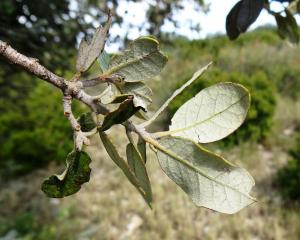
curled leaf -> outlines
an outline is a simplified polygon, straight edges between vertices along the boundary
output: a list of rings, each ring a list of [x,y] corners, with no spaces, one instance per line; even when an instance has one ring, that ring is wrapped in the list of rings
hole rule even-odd
[[[91,170],[89,166],[91,160],[87,154],[83,152],[80,152],[75,150],[69,154],[66,161],[67,166],[63,174],[59,175],[54,175],[49,178],[43,182],[42,186],[42,190],[48,197],[57,198],[62,198],[74,194],[80,190],[82,184],[88,182],[90,178],[90,174]]]
[[[125,94],[129,94],[134,96],[133,101],[135,107],[141,107],[146,110],[149,104],[150,105],[152,102],[152,98],[151,100],[152,95],[152,91],[147,85],[142,82],[126,82],[118,85],[118,89],[119,89],[121,93]]]
[[[130,98],[121,103],[118,109],[107,114],[104,119],[103,123],[100,129],[100,131],[105,131],[109,129],[112,126],[116,124],[121,124],[127,120],[131,117],[138,111],[142,108],[140,107],[135,107],[133,103],[133,98]]]

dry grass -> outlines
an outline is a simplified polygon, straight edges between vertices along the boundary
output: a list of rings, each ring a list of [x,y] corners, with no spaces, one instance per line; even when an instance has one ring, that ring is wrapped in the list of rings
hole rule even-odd
[[[263,146],[251,145],[247,144],[223,153],[230,160],[248,169],[256,180],[256,186],[253,193],[260,201],[234,215],[225,215],[202,208],[196,208],[184,193],[172,182],[161,171],[153,153],[149,152],[147,165],[152,182],[154,198],[154,209],[150,210],[139,195],[108,157],[99,143],[99,139],[94,138],[94,147],[90,147],[88,151],[95,153],[93,159],[93,169],[91,181],[83,186],[82,190],[76,195],[60,200],[46,198],[39,189],[42,179],[57,169],[52,167],[46,171],[38,171],[33,174],[7,184],[1,191],[0,196],[1,210],[1,223],[6,224],[17,220],[26,213],[30,213],[33,219],[28,231],[24,233],[24,239],[135,239],[213,239],[231,240],[236,239],[251,240],[255,239],[272,240],[288,239],[295,240],[300,238],[300,216],[296,209],[287,209],[282,206],[281,199],[272,185],[273,176],[279,166],[286,162],[287,156],[278,145],[266,150]],[[117,128],[112,134],[117,137],[118,145],[124,147],[125,139],[119,137],[121,129]],[[10,230],[15,229],[20,232],[20,226],[12,224]],[[26,217],[22,225],[27,223]],[[285,105],[279,105],[280,109]]]

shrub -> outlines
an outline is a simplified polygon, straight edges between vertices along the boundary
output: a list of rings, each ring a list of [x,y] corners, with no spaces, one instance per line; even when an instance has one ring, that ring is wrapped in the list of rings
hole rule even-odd
[[[222,141],[225,146],[237,144],[240,142],[250,140],[254,142],[263,141],[268,135],[271,129],[276,103],[276,88],[272,81],[267,78],[266,74],[260,71],[254,72],[251,76],[238,72],[227,73],[218,69],[216,70],[211,70],[201,79],[188,88],[184,93],[179,96],[170,104],[169,109],[170,114],[173,115],[178,108],[187,100],[191,98],[198,93],[202,89],[217,82],[234,82],[242,84],[250,90],[252,98],[250,110],[245,122],[238,132],[234,133],[229,137]]]
[[[63,111],[61,99],[61,94],[44,83],[38,83],[36,87],[32,89],[28,97],[22,102],[15,102],[15,107],[5,111],[0,117],[0,142],[1,146],[0,157],[0,176],[5,177],[10,177],[27,173],[36,168],[43,166],[51,161],[61,162],[65,162],[65,155],[73,148],[72,137],[72,131],[67,120],[61,117]],[[79,105],[75,109],[80,110]]]
[[[300,146],[300,133],[297,137],[295,147],[289,151],[289,156],[290,154],[291,158],[285,167],[284,167],[278,171],[277,176],[277,180],[276,178],[281,193],[283,198],[286,200],[294,200],[292,201],[300,200]]]

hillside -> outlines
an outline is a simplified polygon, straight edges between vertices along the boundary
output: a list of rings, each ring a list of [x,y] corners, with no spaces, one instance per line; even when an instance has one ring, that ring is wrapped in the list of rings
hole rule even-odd
[[[252,96],[252,110],[249,122],[244,124],[240,135],[236,135],[234,140],[217,145],[208,146],[222,153],[231,161],[248,169],[257,182],[253,194],[259,201],[235,215],[224,215],[205,209],[196,208],[188,198],[161,170],[153,153],[149,151],[148,165],[150,178],[153,186],[154,206],[152,212],[139,195],[104,152],[98,138],[94,138],[94,143],[88,150],[94,154],[92,176],[90,182],[84,185],[81,191],[75,195],[64,199],[49,199],[40,191],[40,185],[45,177],[62,169],[62,160],[55,159],[49,163],[45,162],[36,170],[30,169],[30,173],[24,174],[13,180],[2,180],[0,192],[0,204],[5,207],[0,209],[0,238],[6,236],[4,239],[15,239],[17,235],[22,239],[139,239],[229,239],[296,240],[300,238],[300,209],[296,203],[288,204],[282,198],[276,182],[277,170],[283,167],[290,157],[288,151],[293,146],[300,127],[300,101],[299,97],[300,85],[300,47],[292,48],[278,38],[273,29],[262,29],[246,34],[236,42],[229,42],[225,36],[217,36],[204,40],[190,42],[184,39],[176,39],[164,43],[162,47],[169,55],[169,63],[160,76],[151,82],[154,94],[153,112],[183,81],[188,79],[197,69],[213,59],[214,65],[207,73],[173,102],[168,111],[153,129],[166,128],[172,112],[183,102],[194,95],[204,87],[220,81],[236,81],[249,86]],[[57,128],[64,134],[68,133],[65,123],[60,124],[59,120],[60,112],[55,110],[60,103],[58,96],[49,90],[43,106],[48,106],[38,110],[40,115],[46,117],[38,125],[38,129],[45,134],[38,142],[47,147],[49,126],[60,140]],[[43,84],[38,84],[25,106],[29,108],[36,105],[37,97],[48,88]],[[32,152],[28,153],[38,157],[40,153],[34,142],[26,141]],[[7,132],[8,140],[1,148],[13,147],[16,142]],[[33,125],[37,124],[34,114],[22,117]],[[0,116],[0,123],[10,120],[8,112]],[[125,151],[124,139],[118,139],[118,145]],[[111,132],[116,136],[121,129],[117,127]],[[21,132],[25,139],[31,130]],[[50,142],[50,150],[54,148],[56,142]],[[14,136],[19,144],[23,138]],[[27,156],[19,149],[19,156]],[[53,116],[49,115],[49,109],[53,109]],[[55,156],[62,155],[63,149]],[[61,146],[70,144],[60,142]],[[78,112],[83,110],[78,106]]]

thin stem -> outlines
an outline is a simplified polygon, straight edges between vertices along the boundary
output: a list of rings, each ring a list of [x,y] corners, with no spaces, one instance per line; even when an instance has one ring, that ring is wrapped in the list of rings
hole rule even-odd
[[[202,75],[212,64],[212,62],[210,62],[210,63],[200,70],[201,71],[196,73],[195,72],[196,76],[195,75],[188,81],[173,93],[171,97],[161,106],[149,120],[141,124],[141,126],[145,127],[149,125],[155,120],[156,120],[159,115],[167,108],[171,101],[173,101],[176,96],[177,96],[188,86],[194,81]]]

